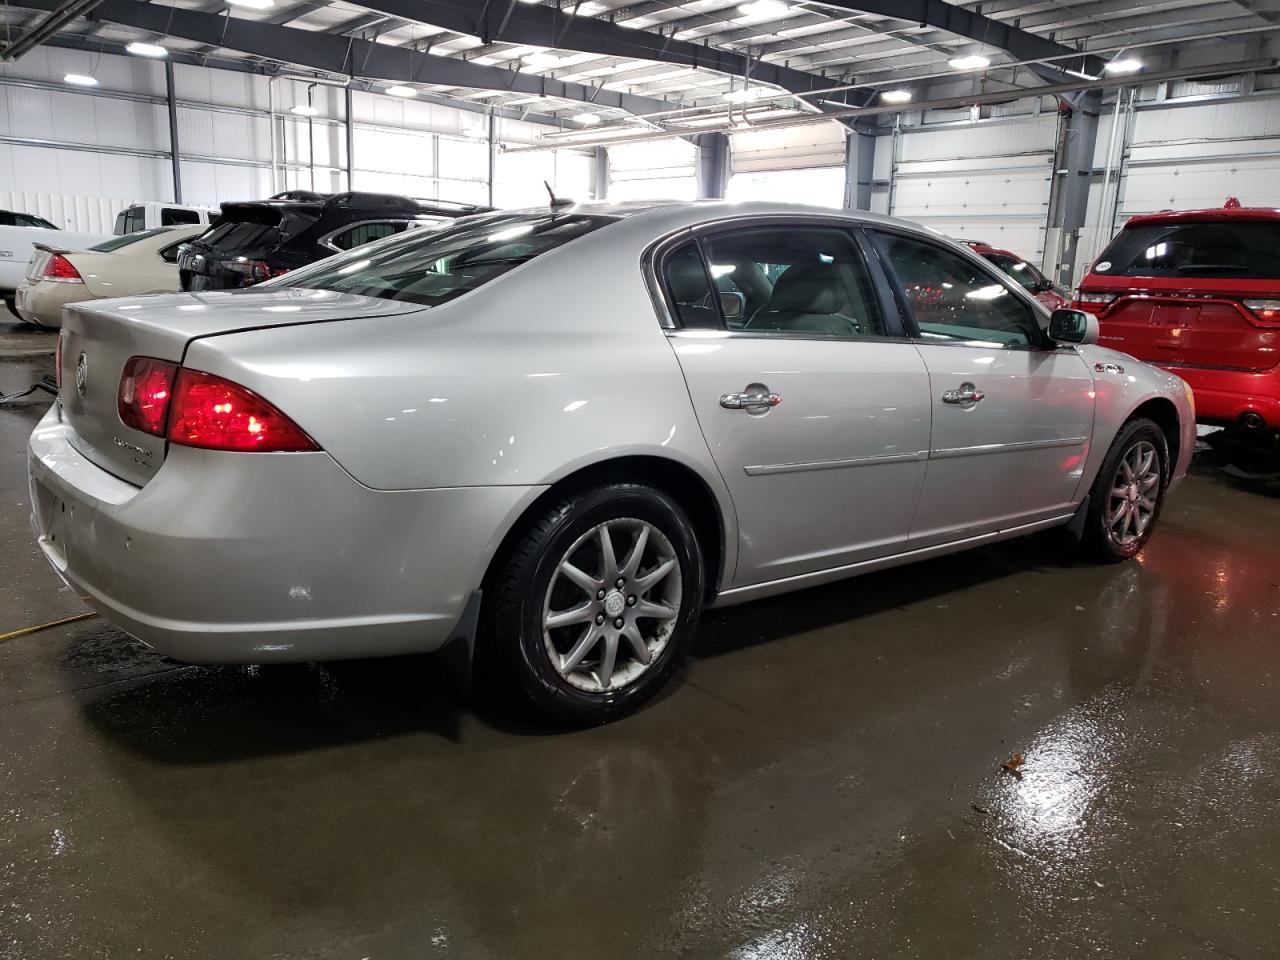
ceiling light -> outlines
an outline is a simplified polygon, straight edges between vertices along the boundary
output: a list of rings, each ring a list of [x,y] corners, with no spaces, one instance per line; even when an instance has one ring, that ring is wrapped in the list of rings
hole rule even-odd
[[[1143,68],[1143,62],[1133,57],[1119,57],[1106,64],[1104,68],[1106,72],[1110,73],[1121,74],[1133,73],[1137,72]]]
[[[390,95],[405,98],[412,98],[417,96],[417,90],[411,87],[400,85],[394,85],[386,88],[385,92]]]
[[[913,97],[911,91],[900,89],[881,91],[880,98],[884,103],[893,104],[898,104],[910,102]]]
[[[786,13],[789,9],[787,4],[776,0],[751,0],[753,2],[743,3],[738,6],[738,11],[745,17],[752,19],[766,19],[778,17]]]
[[[953,69],[965,71],[984,69],[991,65],[989,58],[979,55],[969,55],[951,59],[948,62]]]
[[[584,16],[594,16],[599,13],[603,12],[606,8],[602,3],[594,2],[591,0],[583,0],[585,1],[568,7],[568,11],[572,14]]]
[[[127,53],[134,55],[155,58],[165,58],[168,54],[166,48],[160,45],[142,42],[130,42],[125,48]]]
[[[768,96],[769,92],[766,88],[757,86],[755,87],[745,87],[728,91],[724,95],[724,100],[734,103],[741,103],[756,100]]]
[[[90,87],[98,85],[97,79],[91,76],[79,74],[69,73],[64,76],[64,82],[72,85]]]
[[[230,5],[243,7],[251,9],[263,10],[271,8],[274,4],[273,0],[226,0]]]
[[[598,124],[601,120],[600,116],[596,114],[587,112],[589,113],[581,113],[571,117],[577,123],[586,126]]]
[[[309,117],[317,116],[320,112],[318,108],[308,104],[299,104],[289,108],[292,114]]]
[[[535,52],[522,57],[521,62],[526,66],[535,69],[548,69],[561,65],[561,59],[551,54],[543,52]]]

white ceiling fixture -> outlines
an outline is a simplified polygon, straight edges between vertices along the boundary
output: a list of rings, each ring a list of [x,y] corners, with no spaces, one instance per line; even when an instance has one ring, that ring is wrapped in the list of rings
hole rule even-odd
[[[1104,70],[1108,73],[1117,74],[1125,74],[1134,73],[1140,71],[1143,67],[1142,61],[1132,57],[1119,56],[1109,62],[1104,66]]]
[[[64,75],[64,82],[72,85],[90,87],[98,85],[98,80],[93,76],[71,73]]]
[[[386,88],[385,92],[390,95],[405,98],[412,98],[418,96],[418,91],[414,88],[402,85],[394,85]]]
[[[572,119],[577,123],[584,126],[589,126],[597,124],[601,122],[601,118],[598,114],[586,112],[575,115]]]
[[[230,5],[259,10],[263,10],[271,8],[274,4],[274,0],[226,0]]]
[[[566,8],[570,14],[585,16],[594,16],[599,13],[603,12],[607,9],[603,3],[595,2],[592,0],[586,0],[576,5],[571,5]]]
[[[545,52],[535,52],[521,57],[521,61],[524,65],[533,69],[550,69],[561,65],[561,58]]]
[[[135,41],[128,44],[125,48],[127,53],[138,56],[153,58],[163,58],[167,57],[168,53],[167,49],[161,45]]]
[[[292,114],[308,117],[312,117],[316,116],[320,113],[319,109],[312,105],[308,104],[299,104],[289,108]]]
[[[780,0],[752,0],[752,2],[743,3],[738,6],[739,13],[752,20],[764,20],[779,17],[787,13],[789,9],[788,5]]]
[[[880,98],[883,102],[891,104],[900,104],[909,102],[914,98],[910,91],[902,89],[895,89],[893,90],[887,90],[880,93]]]
[[[984,69],[990,66],[991,62],[989,58],[979,55],[968,55],[960,57],[953,58],[948,61],[950,67],[957,70],[968,71]]]

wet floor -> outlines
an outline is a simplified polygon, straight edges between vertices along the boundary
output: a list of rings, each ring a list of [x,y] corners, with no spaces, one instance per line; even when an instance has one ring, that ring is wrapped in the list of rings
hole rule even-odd
[[[1256,458],[1230,465],[1206,454],[1173,499],[1141,561],[1106,568],[1064,562],[1046,539],[1012,543],[710,615],[677,684],[642,714],[607,727],[568,733],[532,727],[505,713],[458,702],[422,659],[260,669],[186,667],[160,659],[96,619],[0,644],[0,957],[346,958],[703,957],[767,958],[1258,957],[1275,955],[1280,863],[1280,463]],[[5,545],[0,632],[81,611],[30,543],[21,443],[44,404],[0,410],[0,531]],[[42,362],[0,362],[0,390],[40,375]],[[1016,753],[1025,759],[1015,776],[1000,767]]]

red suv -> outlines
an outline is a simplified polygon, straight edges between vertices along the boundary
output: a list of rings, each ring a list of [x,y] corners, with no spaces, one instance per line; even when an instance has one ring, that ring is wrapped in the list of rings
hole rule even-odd
[[[1100,326],[1099,342],[1170,370],[1186,380],[1194,391],[1199,422],[1242,427],[1257,433],[1280,430],[1280,240],[1280,209],[1243,207],[1231,199],[1224,208],[1160,213],[1131,218],[1082,279],[1073,306],[1097,314]]]
[[[966,245],[1013,278],[1045,306],[1051,311],[1069,306],[1068,291],[1054,284],[1029,262],[1011,252],[981,241],[971,240],[960,240]]]

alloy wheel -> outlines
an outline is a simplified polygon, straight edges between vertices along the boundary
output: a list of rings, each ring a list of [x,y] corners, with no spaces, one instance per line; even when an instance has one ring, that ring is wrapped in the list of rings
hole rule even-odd
[[[1107,533],[1112,542],[1122,549],[1129,549],[1144,536],[1153,521],[1160,494],[1161,472],[1160,459],[1154,444],[1146,440],[1140,440],[1132,445],[1121,458],[1111,485],[1106,514]]]
[[[562,556],[553,574],[544,601],[542,622],[544,647],[554,669],[569,685],[592,694],[625,688],[653,666],[667,646],[676,625],[682,592],[680,564],[670,540],[654,524],[635,518],[617,518],[600,523],[581,535]]]

